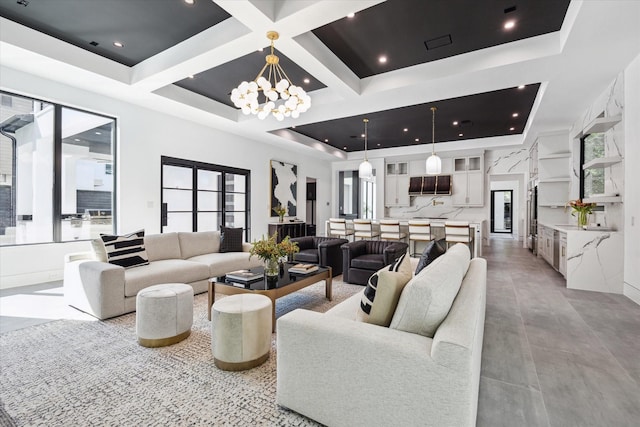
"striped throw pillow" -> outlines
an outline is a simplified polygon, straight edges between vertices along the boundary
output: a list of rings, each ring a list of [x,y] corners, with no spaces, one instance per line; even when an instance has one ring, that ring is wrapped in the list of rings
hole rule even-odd
[[[369,279],[362,297],[360,307],[356,316],[356,320],[381,326],[388,327],[392,319],[401,293],[404,287],[409,281],[412,275],[410,262],[405,253],[392,264],[385,267],[372,275]]]
[[[148,258],[144,244],[144,229],[136,232],[121,236],[101,234],[101,238],[104,243],[107,255],[108,262],[126,268],[130,268],[149,264]]]

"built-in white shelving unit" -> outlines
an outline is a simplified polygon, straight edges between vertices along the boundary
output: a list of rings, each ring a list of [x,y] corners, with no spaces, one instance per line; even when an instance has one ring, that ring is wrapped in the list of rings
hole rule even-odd
[[[615,116],[607,117],[602,117],[596,118],[589,123],[584,129],[582,133],[584,135],[595,133],[603,133],[607,131],[617,124],[621,121],[622,117],[620,114]]]
[[[623,158],[620,156],[612,156],[610,157],[598,158],[584,164],[583,167],[584,170],[590,169],[607,167],[621,162]]]
[[[622,196],[603,196],[593,195],[590,197],[585,198],[582,200],[586,203],[621,203],[623,200]]]

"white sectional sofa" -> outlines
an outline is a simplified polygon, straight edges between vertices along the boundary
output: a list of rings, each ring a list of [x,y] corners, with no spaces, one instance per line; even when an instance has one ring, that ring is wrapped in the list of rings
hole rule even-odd
[[[194,287],[194,294],[207,291],[209,278],[223,275],[228,272],[263,265],[258,257],[249,258],[251,244],[243,243],[243,252],[220,252],[220,234],[217,230],[210,232],[185,232],[150,235],[144,237],[145,248],[149,259],[149,264],[128,269],[105,262],[97,261],[94,252],[68,254],[65,259],[64,282],[64,292],[66,303],[101,320],[136,311],[136,295],[142,289],[152,285],[175,282],[188,284]]]
[[[402,291],[390,328],[356,321],[356,313],[364,291],[356,294],[325,313],[297,309],[279,318],[277,324],[277,403],[326,425],[335,426],[476,426],[476,421],[486,299],[487,262],[480,258],[469,259],[469,252],[465,245],[457,244],[410,280]],[[446,316],[431,338],[417,333],[410,333],[393,327],[408,320],[405,309],[410,306],[426,312],[426,307],[433,304],[430,296],[439,292],[438,286],[448,285],[455,280],[460,287]],[[407,292],[411,285],[431,280],[430,290],[424,287]],[[423,328],[419,314],[412,321],[412,328]],[[425,314],[423,324],[430,322]]]

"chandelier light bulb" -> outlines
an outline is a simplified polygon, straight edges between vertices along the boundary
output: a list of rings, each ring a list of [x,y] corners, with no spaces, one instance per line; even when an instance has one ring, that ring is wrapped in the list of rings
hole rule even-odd
[[[271,41],[270,54],[266,56],[266,64],[255,79],[250,82],[244,81],[231,91],[230,100],[245,114],[252,114],[257,115],[259,119],[263,120],[271,114],[280,122],[286,117],[298,118],[300,114],[307,111],[311,105],[311,99],[303,88],[292,83],[279,63],[279,59],[274,53],[274,41],[280,37],[276,31],[268,31],[267,36]]]

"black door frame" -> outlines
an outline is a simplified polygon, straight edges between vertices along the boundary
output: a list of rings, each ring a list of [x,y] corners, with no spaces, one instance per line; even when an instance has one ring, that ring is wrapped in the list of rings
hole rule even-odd
[[[490,233],[513,234],[513,190],[491,190],[490,205]],[[495,215],[495,211],[494,194],[497,192],[506,192],[510,193],[510,197],[511,203],[510,201],[511,208],[509,212],[509,218],[510,228],[506,231],[495,231],[494,221]]]

